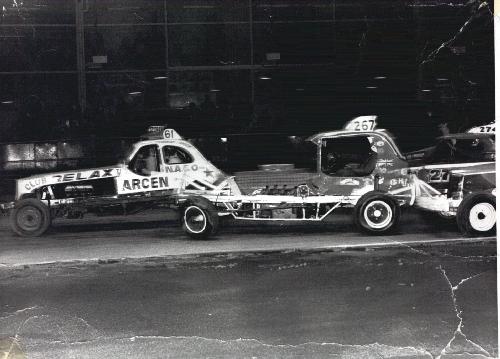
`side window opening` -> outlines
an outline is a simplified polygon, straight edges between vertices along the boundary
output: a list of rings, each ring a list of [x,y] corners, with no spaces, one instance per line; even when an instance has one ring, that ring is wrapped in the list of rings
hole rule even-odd
[[[351,137],[342,137],[327,139],[323,139],[322,143],[321,158],[321,171],[331,176],[348,177],[355,177],[366,176],[372,173],[376,167],[377,157],[377,153],[367,136],[355,136]]]
[[[151,175],[152,172],[159,172],[159,155],[158,150],[156,145],[148,145],[142,147],[136,154],[130,163],[129,167],[131,171],[140,175],[147,176]]]
[[[168,165],[180,164],[184,164],[193,162],[192,156],[186,151],[178,147],[174,146],[164,146],[163,151],[164,163]]]
[[[447,140],[442,140],[436,144],[434,148],[424,155],[424,162],[428,164],[437,163],[449,163],[453,162],[453,151],[454,145],[452,140],[446,139]]]
[[[495,159],[495,144],[493,138],[481,138],[473,139],[469,138],[465,139],[453,139],[444,139],[437,143],[437,144],[433,149],[428,152],[424,158],[425,163],[431,164],[434,163],[464,163],[484,161],[490,161]]]
[[[463,163],[485,161],[491,160],[491,154],[495,152],[494,143],[490,138],[479,138],[475,139],[470,139],[458,141],[457,142],[454,149],[454,160],[456,163],[465,162]]]

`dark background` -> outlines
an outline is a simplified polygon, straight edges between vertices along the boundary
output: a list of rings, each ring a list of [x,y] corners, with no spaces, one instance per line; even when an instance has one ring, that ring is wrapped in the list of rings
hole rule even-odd
[[[263,157],[278,153],[275,136],[251,135],[264,133],[304,136],[320,131],[337,129],[355,115],[379,114],[379,125],[395,134],[403,152],[430,145],[439,132],[436,125],[447,122],[452,133],[494,120],[494,69],[492,3],[488,1],[314,0],[0,0],[0,143],[56,143],[56,152],[61,152],[61,141],[82,148],[73,156],[92,158],[94,162],[120,153],[103,147],[103,143],[116,143],[121,137],[137,137],[150,124],[168,124],[184,136],[205,139],[229,137],[228,146],[260,153]],[[2,164],[14,161],[16,150],[4,150]],[[208,152],[221,153],[216,146],[209,146]],[[21,151],[16,160],[27,160]]]

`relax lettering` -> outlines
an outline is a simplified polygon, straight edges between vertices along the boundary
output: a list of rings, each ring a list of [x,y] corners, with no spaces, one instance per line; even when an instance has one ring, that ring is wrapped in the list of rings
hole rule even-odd
[[[113,169],[93,170],[88,177],[84,176],[90,171],[84,172],[70,173],[66,173],[62,175],[53,175],[52,177],[58,182],[66,182],[78,180],[82,180],[98,178],[109,177],[113,177]]]

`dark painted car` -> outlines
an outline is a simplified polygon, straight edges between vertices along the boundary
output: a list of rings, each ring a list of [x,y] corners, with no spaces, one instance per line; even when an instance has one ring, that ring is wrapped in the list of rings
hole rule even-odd
[[[494,235],[496,227],[496,185],[495,180],[496,172],[495,135],[494,131],[484,132],[469,131],[468,133],[451,134],[437,138],[436,145],[417,151],[405,154],[412,172],[421,180],[439,192],[437,193],[428,192],[436,198],[440,195],[447,200],[439,202],[435,200],[432,206],[424,202],[429,200],[431,196],[418,196],[417,205],[425,209],[433,208],[433,211],[439,213],[443,218],[456,219],[461,231],[469,235]]]

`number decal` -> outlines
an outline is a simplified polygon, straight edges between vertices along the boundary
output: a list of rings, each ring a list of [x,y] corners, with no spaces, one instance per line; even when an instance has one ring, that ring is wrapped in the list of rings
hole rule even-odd
[[[368,116],[359,116],[353,119],[347,123],[344,127],[345,130],[354,131],[374,131],[377,125],[376,116],[372,115]]]
[[[486,133],[495,132],[495,127],[489,126],[480,126],[480,132],[482,133]]]
[[[364,120],[362,121],[355,121],[353,122],[354,126],[354,131],[371,131],[373,130],[375,121],[373,120]]]
[[[449,182],[450,176],[450,175],[449,171],[444,170],[440,169],[434,169],[429,171],[429,176],[428,174],[429,182],[430,183],[442,183]]]
[[[165,139],[172,139],[174,136],[173,130],[171,129],[165,129],[163,135]]]

